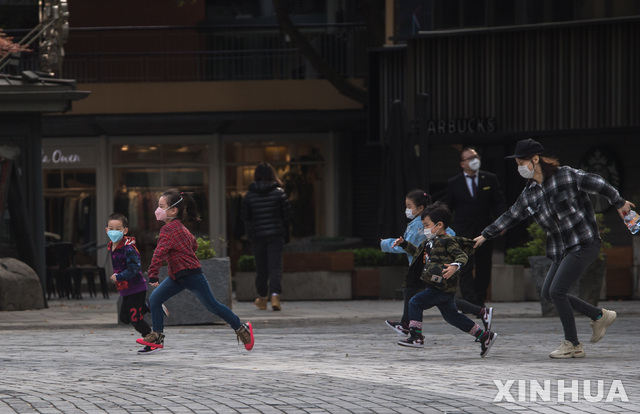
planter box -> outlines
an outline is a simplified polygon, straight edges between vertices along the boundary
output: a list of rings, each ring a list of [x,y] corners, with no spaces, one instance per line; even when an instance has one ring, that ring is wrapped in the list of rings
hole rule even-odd
[[[380,290],[380,278],[378,268],[374,267],[356,267],[352,272],[351,284],[352,296],[354,299],[373,298],[379,298]]]
[[[525,297],[524,278],[524,266],[520,265],[499,265],[495,264],[492,266],[491,283],[491,300],[497,302],[519,302],[524,301]]]
[[[283,291],[281,295],[281,300],[285,301],[308,300],[348,300],[352,298],[351,283],[351,272],[317,271],[308,271],[306,272],[291,272],[283,273],[283,277],[282,281]],[[234,277],[236,292],[236,299],[239,301],[253,301],[257,296],[255,288],[255,272],[237,272]]]
[[[403,299],[402,284],[404,278],[408,270],[408,266],[385,266],[378,268],[380,289],[379,294],[379,299]]]
[[[536,288],[531,269],[529,268],[524,268],[523,274],[524,276],[524,285],[525,301],[540,301],[540,292]]]
[[[309,253],[283,253],[283,273],[317,271],[348,272],[354,268],[354,260],[352,252],[313,252]]]
[[[165,326],[186,325],[225,323],[222,319],[208,311],[195,297],[191,292],[185,290],[177,295],[168,300],[165,304],[170,313],[169,317],[164,319]],[[232,305],[231,276],[229,257],[215,258],[201,261],[202,270],[216,299],[217,300],[231,309]],[[166,265],[160,269],[159,277],[161,282],[168,276]],[[146,318],[151,326],[152,321],[150,313],[144,317]],[[155,288],[151,286],[148,292],[148,296],[152,293]],[[121,298],[118,299],[118,311],[120,310]]]
[[[625,299],[631,299],[633,296],[633,246],[615,246],[606,250],[607,259],[606,298]]]

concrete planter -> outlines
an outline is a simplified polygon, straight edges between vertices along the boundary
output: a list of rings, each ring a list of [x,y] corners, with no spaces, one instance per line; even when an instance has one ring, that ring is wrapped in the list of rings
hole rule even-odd
[[[170,314],[164,321],[165,326],[225,323],[222,319],[206,310],[204,306],[199,302],[191,292],[186,290],[168,300],[165,304],[169,310]],[[232,305],[231,276],[229,257],[215,258],[201,261],[202,270],[216,299],[217,300],[231,309]],[[168,275],[166,265],[160,269],[159,276],[161,283]],[[152,323],[151,315],[149,314],[144,317],[149,319],[148,323]],[[155,288],[151,286],[147,294],[149,296]],[[120,309],[121,297],[118,301],[118,313]]]
[[[353,252],[297,252],[297,253],[283,253],[283,271],[282,282],[283,290],[280,300],[348,300],[352,298],[351,276],[354,260]],[[238,272],[234,275],[234,282],[237,301],[253,301],[257,296],[255,285],[256,271]]]
[[[354,256],[353,252],[316,252],[312,253],[283,253],[283,273],[306,272],[322,271],[341,272],[348,272],[354,268]]]
[[[603,281],[606,276],[606,256],[603,258],[598,258],[586,269],[577,282],[571,288],[569,293],[582,299],[596,307],[599,299]],[[540,294],[544,280],[551,265],[551,260],[544,256],[534,256],[529,258],[533,277],[537,292],[540,296],[542,312],[542,316],[553,316],[557,315],[554,305],[542,298]]]
[[[540,301],[540,292],[536,288],[531,269],[526,267],[523,272],[524,277],[524,281],[525,301]]]
[[[524,266],[520,265],[499,265],[495,264],[492,266],[491,281],[491,300],[497,302],[520,302],[525,300]]]
[[[351,273],[347,271],[340,272],[330,271],[305,271],[303,272],[287,272],[283,273],[282,283],[283,289],[281,296],[281,300],[285,301],[314,300],[350,300],[352,295],[351,288]],[[258,296],[255,287],[255,272],[237,272],[234,276],[237,301],[252,301]]]

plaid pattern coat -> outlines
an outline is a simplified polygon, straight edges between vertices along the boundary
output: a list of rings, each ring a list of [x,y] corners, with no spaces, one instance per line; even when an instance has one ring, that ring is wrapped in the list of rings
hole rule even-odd
[[[609,184],[601,176],[566,166],[562,166],[552,175],[545,178],[540,186],[535,180],[530,180],[512,207],[508,210],[493,223],[485,228],[481,233],[486,239],[490,239],[498,235],[501,231],[511,228],[528,217],[532,217],[547,233],[546,251],[549,258],[555,262],[559,262],[566,252],[579,249],[581,245],[590,241],[600,239],[593,208],[589,198],[587,194],[599,194],[605,197],[617,208],[622,207],[625,202],[616,189]]]

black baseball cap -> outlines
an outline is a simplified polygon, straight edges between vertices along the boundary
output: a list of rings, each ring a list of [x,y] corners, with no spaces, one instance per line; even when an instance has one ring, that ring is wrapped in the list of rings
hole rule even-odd
[[[538,154],[543,153],[544,149],[542,145],[538,142],[530,138],[528,139],[517,141],[515,153],[512,155],[505,157],[505,159],[524,158]]]

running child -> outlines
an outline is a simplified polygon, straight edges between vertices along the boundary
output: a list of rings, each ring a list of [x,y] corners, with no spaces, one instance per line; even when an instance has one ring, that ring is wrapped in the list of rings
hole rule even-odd
[[[424,348],[424,337],[422,333],[423,311],[434,306],[438,307],[445,321],[461,330],[470,334],[481,344],[481,357],[485,357],[497,338],[497,334],[483,328],[463,314],[458,312],[454,296],[458,286],[460,274],[459,269],[467,262],[468,256],[465,251],[473,252],[473,240],[448,235],[445,231],[451,221],[451,213],[445,204],[435,203],[424,210],[421,215],[425,230],[426,238],[418,247],[400,237],[394,242],[393,247],[399,246],[415,257],[409,271],[413,274],[419,273],[421,278],[425,282],[428,288],[412,297],[409,304],[409,326],[410,336],[397,343],[402,346],[420,348]]]
[[[114,272],[110,278],[114,282],[122,300],[119,315],[120,321],[125,324],[130,324],[144,337],[151,332],[150,326],[144,319],[144,314],[148,313],[149,309],[145,301],[147,289],[146,281],[141,272],[140,254],[136,247],[134,237],[125,236],[128,232],[128,219],[123,214],[113,213],[108,218],[106,232],[110,240],[107,248],[111,255],[112,267]],[[156,352],[158,347],[146,346],[137,353],[146,354]]]
[[[421,215],[423,211],[431,202],[431,196],[419,188],[409,192],[405,199],[405,215],[410,221],[403,235],[403,239],[417,246],[426,240]],[[407,273],[402,282],[403,304],[403,312],[400,321],[385,320],[385,324],[399,334],[405,336],[409,334],[409,318],[408,314],[409,302],[414,295],[426,287],[425,282],[420,279],[420,274]],[[481,307],[456,297],[456,305],[461,312],[474,315],[482,320],[486,330],[491,330],[493,307]],[[414,257],[403,250],[400,246],[392,247],[396,239],[390,238],[381,240],[380,245],[382,251],[387,253],[406,254],[410,267]],[[455,237],[455,232],[447,226],[446,233]]]
[[[242,323],[236,314],[215,299],[195,253],[198,247],[196,239],[182,222],[200,220],[195,201],[190,193],[184,193],[174,189],[169,189],[159,198],[158,207],[155,212],[156,219],[165,223],[160,230],[157,245],[148,271],[149,285],[157,287],[149,297],[152,319],[153,331],[137,342],[144,345],[160,348],[164,346],[164,317],[161,304],[186,289],[193,293],[200,303],[208,310],[221,318],[233,328],[238,338],[244,345],[247,350],[251,350],[254,345],[253,329],[251,323]],[[158,274],[164,260],[168,264],[168,275],[160,285]]]

